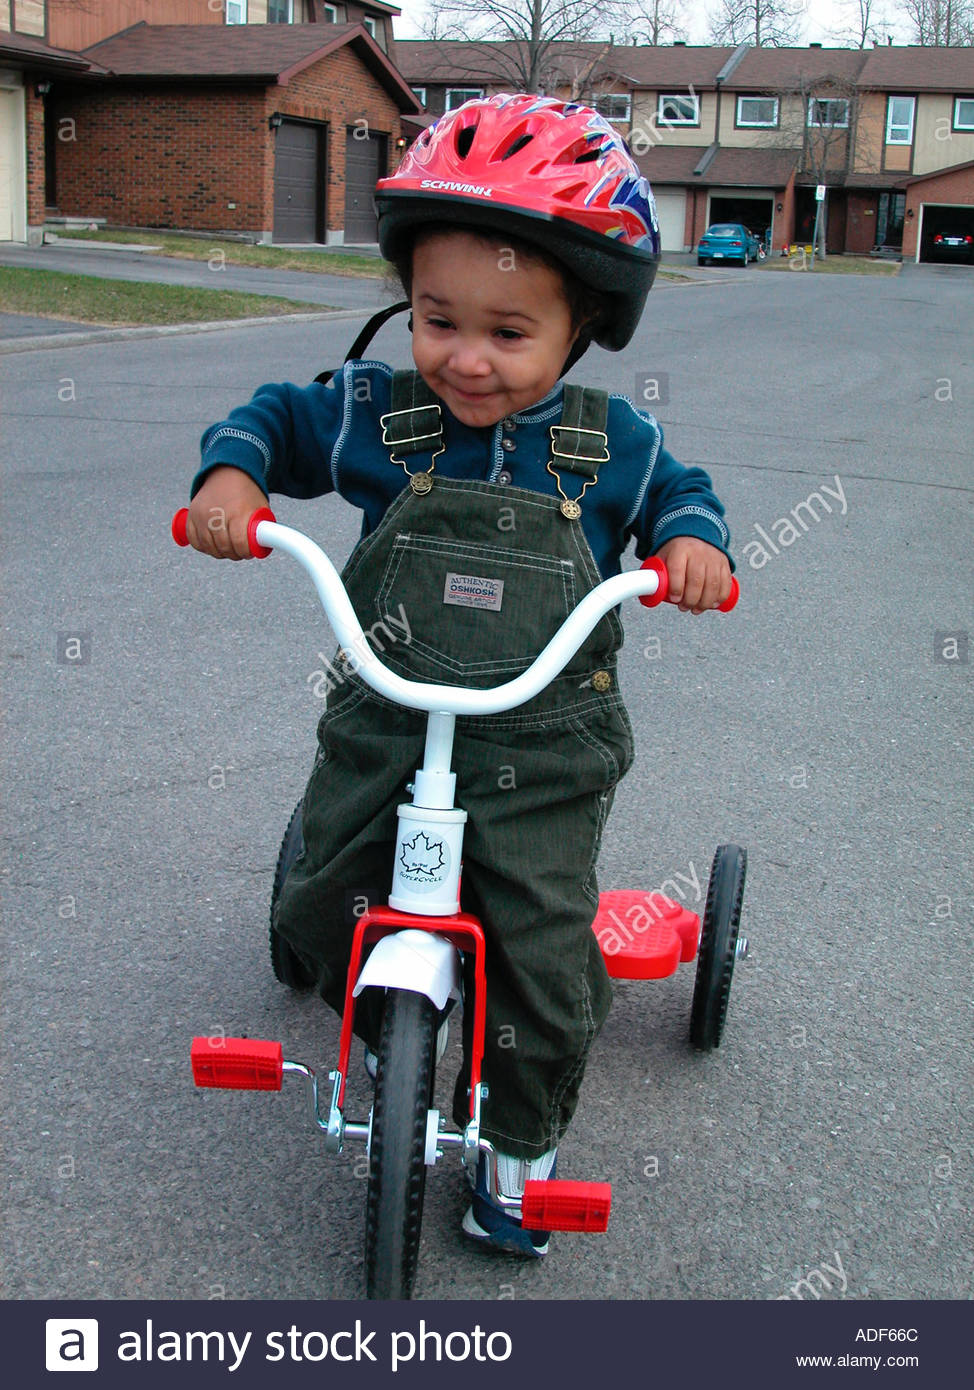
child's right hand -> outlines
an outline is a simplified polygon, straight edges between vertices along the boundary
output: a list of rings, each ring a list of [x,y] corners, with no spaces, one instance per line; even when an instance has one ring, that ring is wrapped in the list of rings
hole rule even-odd
[[[267,506],[267,497],[254,481],[242,470],[228,466],[217,466],[208,475],[189,506],[186,531],[188,541],[195,549],[215,557],[235,560],[252,558],[247,537],[248,520],[254,511]]]

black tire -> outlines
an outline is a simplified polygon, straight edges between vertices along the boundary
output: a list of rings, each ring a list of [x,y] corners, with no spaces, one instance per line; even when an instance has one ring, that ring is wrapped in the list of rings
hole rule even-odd
[[[365,1257],[367,1298],[387,1300],[410,1298],[417,1265],[426,1178],[425,1149],[427,1118],[433,1088],[437,1010],[426,996],[412,991],[388,989],[379,1051],[373,1111],[366,1209]]]
[[[724,845],[717,848],[712,867],[702,928],[691,1013],[690,1042],[697,1049],[711,1050],[720,1044],[726,1018],[740,923],[747,862],[746,850],[736,845]]]
[[[274,909],[286,877],[294,862],[303,851],[304,845],[302,829],[302,802],[299,802],[288,824],[279,853],[272,886],[269,937],[270,958],[275,977],[283,984],[294,990],[305,991],[311,988],[315,982],[314,977],[288,943],[275,929],[273,923]]]
[[[698,257],[697,263],[698,267],[705,266],[703,265],[707,264],[706,258]]]

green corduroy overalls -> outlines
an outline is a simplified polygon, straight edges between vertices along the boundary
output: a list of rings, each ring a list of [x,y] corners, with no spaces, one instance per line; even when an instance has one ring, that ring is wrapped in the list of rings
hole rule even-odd
[[[467,811],[460,906],[482,919],[486,937],[487,1004],[484,1073],[490,1091],[482,1113],[482,1132],[501,1152],[532,1159],[556,1147],[574,1112],[588,1051],[611,1006],[610,984],[591,924],[597,907],[596,860],[614,789],[634,757],[632,731],[617,684],[616,657],[623,635],[613,611],[598,624],[560,677],[528,704],[496,716],[457,718],[454,752],[458,805]],[[398,461],[423,450],[435,454],[430,472],[415,471],[376,529],[354,551],[342,576],[358,616],[386,665],[411,679],[482,688],[504,683],[526,668],[581,599],[601,578],[577,516],[606,459],[605,394],[567,387],[562,424],[552,432],[560,493],[563,472],[575,474],[579,504],[508,485],[442,478],[435,475],[438,407],[416,373],[397,373],[384,438]],[[304,850],[286,878],[275,910],[275,927],[316,971],[321,995],[341,1013],[352,931],[364,907],[386,901],[391,879],[397,808],[423,757],[426,717],[379,697],[349,668],[318,725],[319,749],[303,803]],[[366,990],[356,1008],[356,1032],[376,1050],[382,1002]],[[461,1127],[469,1116],[465,1065],[454,1089],[454,1120]]]

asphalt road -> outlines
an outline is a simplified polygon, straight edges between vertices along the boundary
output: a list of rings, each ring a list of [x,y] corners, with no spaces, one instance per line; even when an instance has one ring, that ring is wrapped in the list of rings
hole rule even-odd
[[[618,795],[602,858],[602,887],[656,887],[679,874],[703,888],[715,844],[737,840],[751,853],[744,922],[752,952],[738,968],[723,1046],[698,1056],[686,1044],[693,967],[660,984],[624,983],[590,1060],[578,1116],[561,1149],[560,1175],[612,1181],[614,1213],[606,1236],[555,1236],[547,1261],[529,1267],[467,1248],[457,1229],[466,1202],[458,1165],[442,1163],[429,1180],[417,1299],[969,1299],[972,1290],[970,684],[974,275],[922,268],[888,279],[717,271],[703,283],[655,289],[636,341],[623,355],[590,354],[584,379],[633,394],[659,381],[658,413],[677,458],[708,467],[728,508],[744,597],[734,615],[692,619],[671,609],[629,611],[623,677],[639,739],[638,762]],[[222,1031],[283,1039],[286,1055],[326,1071],[337,1055],[337,1021],[315,1000],[292,997],[272,979],[266,955],[266,905],[280,835],[310,767],[319,705],[309,679],[331,647],[308,582],[286,559],[222,567],[171,546],[168,518],[185,499],[202,429],[267,378],[303,381],[341,358],[358,325],[347,319],[22,351],[3,357],[6,938],[4,951],[5,1275],[8,1298],[328,1299],[358,1296],[362,1286],[362,1155],[326,1156],[295,1082],[280,1095],[194,1091],[187,1062],[191,1035]],[[356,515],[331,498],[277,507],[341,559],[356,538]],[[384,329],[375,349],[405,365],[409,337],[401,321]],[[349,1111],[367,1112],[368,1086],[356,1063]],[[458,1051],[455,1037],[440,1074],[445,1095]]]

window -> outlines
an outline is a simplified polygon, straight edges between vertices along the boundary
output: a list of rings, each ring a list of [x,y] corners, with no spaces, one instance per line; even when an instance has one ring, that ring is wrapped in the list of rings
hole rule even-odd
[[[467,101],[482,98],[484,94],[483,88],[465,88],[463,89],[447,89],[445,111],[452,111]]]
[[[915,97],[891,96],[888,103],[886,140],[888,144],[903,145],[911,145],[913,140]]]
[[[427,103],[426,92],[426,87],[412,87],[411,89],[413,93],[422,106],[426,107]]]
[[[974,131],[974,97],[957,97],[954,104],[954,129],[958,131]]]
[[[323,16],[326,23],[338,24],[338,10],[336,6],[329,4],[323,5]]]
[[[695,93],[688,94],[667,94],[659,96],[657,118],[660,124],[675,126],[681,125],[688,126],[699,125],[699,98]]]
[[[779,107],[777,97],[739,96],[737,102],[736,123],[738,127],[751,128],[777,128]]]
[[[246,24],[247,20],[247,11],[246,0],[225,0],[225,15],[227,24]]]
[[[364,17],[361,21],[367,32],[374,38],[376,38],[376,22],[374,18]]]
[[[267,23],[289,24],[293,22],[293,0],[268,0],[267,13]]]
[[[847,128],[849,124],[849,103],[848,99],[818,98],[809,98],[807,120],[808,127]]]
[[[612,121],[629,122],[631,113],[631,98],[628,93],[621,94],[604,94],[597,97],[593,103],[596,110],[608,120]]]

